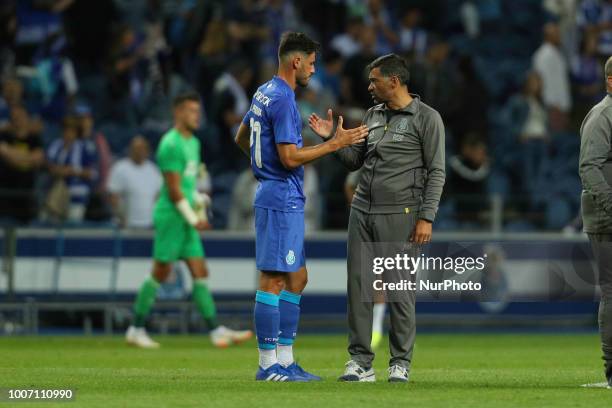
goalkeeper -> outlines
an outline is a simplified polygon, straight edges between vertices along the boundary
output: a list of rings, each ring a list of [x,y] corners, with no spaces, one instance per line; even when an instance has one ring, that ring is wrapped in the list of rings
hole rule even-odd
[[[252,335],[252,331],[237,331],[218,325],[215,304],[207,284],[208,271],[205,261],[203,248],[198,231],[209,228],[206,209],[210,202],[207,196],[200,195],[196,188],[198,171],[200,167],[200,143],[192,133],[200,127],[201,107],[197,93],[187,93],[177,96],[173,103],[174,127],[163,136],[158,147],[156,158],[164,180],[153,214],[155,234],[153,249],[154,264],[151,276],[147,278],[140,288],[134,306],[134,320],[126,334],[126,339],[129,344],[145,348],[156,348],[160,346],[148,336],[145,327],[145,322],[155,301],[158,288],[168,277],[175,261],[182,260],[186,263],[193,278],[193,288],[192,297],[198,311],[208,326],[212,343],[216,346],[223,347],[249,339]]]

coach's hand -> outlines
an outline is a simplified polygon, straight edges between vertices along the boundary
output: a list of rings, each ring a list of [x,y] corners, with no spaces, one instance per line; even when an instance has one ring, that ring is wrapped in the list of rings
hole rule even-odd
[[[343,129],[343,117],[339,115],[338,123],[335,134],[332,140],[338,144],[338,148],[341,148],[356,144],[364,142],[368,134],[368,129],[366,125],[362,125],[356,128],[350,129]]]
[[[413,242],[417,244],[422,244],[427,243],[431,240],[432,232],[432,224],[429,220],[419,219],[416,224],[410,238],[410,242]]]
[[[327,114],[327,118],[323,119],[315,113],[311,114],[308,121],[310,127],[313,132],[325,140],[329,139],[331,137],[333,129],[333,114],[332,109],[328,109]]]

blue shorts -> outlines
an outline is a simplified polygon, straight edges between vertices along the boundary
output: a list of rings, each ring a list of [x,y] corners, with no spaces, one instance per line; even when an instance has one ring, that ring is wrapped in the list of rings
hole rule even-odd
[[[256,251],[256,266],[258,270],[284,272],[295,272],[305,265],[304,238],[304,212],[286,212],[263,208],[255,207]]]

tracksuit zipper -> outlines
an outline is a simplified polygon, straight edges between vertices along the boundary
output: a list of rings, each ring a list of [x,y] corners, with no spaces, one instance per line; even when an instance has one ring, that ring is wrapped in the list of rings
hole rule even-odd
[[[372,205],[372,184],[375,172],[375,169],[378,159],[376,156],[372,169],[372,176],[370,180],[369,191],[370,195],[369,202],[369,211],[367,211],[371,213]],[[388,118],[385,123],[384,131],[382,136],[379,140],[374,146],[374,152],[376,155],[376,149],[378,145],[384,138],[387,132],[389,119],[388,121]]]

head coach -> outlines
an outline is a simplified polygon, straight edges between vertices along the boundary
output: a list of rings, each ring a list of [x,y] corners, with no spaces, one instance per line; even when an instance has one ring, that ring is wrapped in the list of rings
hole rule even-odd
[[[611,147],[612,127],[612,56],[607,61],[604,68],[606,78],[607,96],[590,110],[583,122],[580,130],[581,140],[579,163],[579,172],[583,187],[581,202],[584,230],[588,235],[595,258],[601,294],[598,319],[605,367],[605,374],[609,385],[612,386],[612,151]]]
[[[445,179],[445,137],[444,126],[439,113],[408,91],[409,70],[405,61],[394,53],[377,58],[369,66],[369,91],[377,104],[368,110],[363,119],[369,130],[367,138],[364,142],[339,150],[336,154],[345,166],[352,171],[362,168],[360,179],[351,206],[348,231],[348,312],[350,360],[340,381],[375,381],[372,365],[374,354],[370,346],[373,311],[373,303],[362,300],[361,258],[362,242],[412,242],[419,245],[429,242]],[[390,302],[390,343],[389,382],[408,382],[412,352],[415,339],[415,291],[405,291],[400,301]],[[334,129],[331,109],[324,120],[314,113],[309,120],[310,127],[323,138],[329,137]]]

